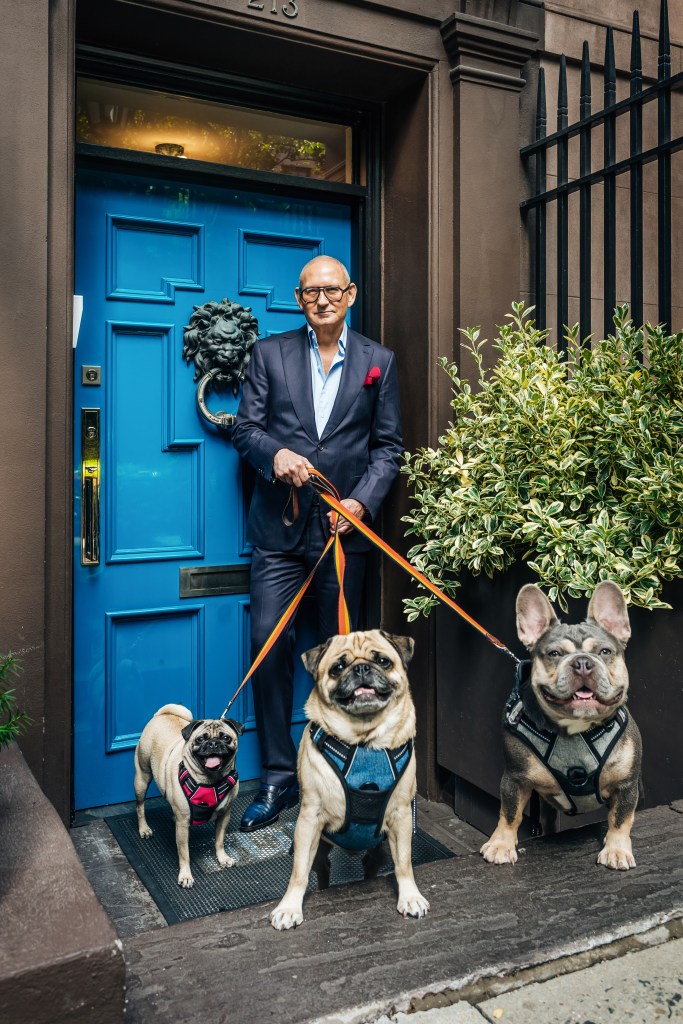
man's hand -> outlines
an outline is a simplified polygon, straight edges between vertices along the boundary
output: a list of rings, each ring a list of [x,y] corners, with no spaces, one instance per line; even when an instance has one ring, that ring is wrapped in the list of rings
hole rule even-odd
[[[366,511],[365,506],[356,500],[351,498],[342,499],[341,504],[359,519],[362,519]],[[348,521],[341,517],[338,520],[337,532],[341,535],[350,533],[355,527]],[[334,533],[334,519],[336,512],[332,509],[328,514],[328,519],[330,523],[330,531]]]
[[[300,488],[310,479],[307,467],[309,463],[307,459],[285,448],[276,451],[273,467],[274,473],[277,480]]]

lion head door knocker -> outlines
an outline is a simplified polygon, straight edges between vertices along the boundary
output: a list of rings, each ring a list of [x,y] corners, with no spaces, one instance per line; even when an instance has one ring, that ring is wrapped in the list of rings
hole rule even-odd
[[[250,359],[251,351],[258,338],[258,322],[251,309],[224,298],[220,302],[212,301],[195,307],[189,325],[185,327],[183,357],[188,364],[193,359],[196,370],[193,381],[199,381],[196,398],[199,410],[207,421],[221,428],[229,429],[234,425],[235,415],[225,412],[212,413],[207,407],[205,397],[209,390],[219,390],[230,386],[236,397]]]

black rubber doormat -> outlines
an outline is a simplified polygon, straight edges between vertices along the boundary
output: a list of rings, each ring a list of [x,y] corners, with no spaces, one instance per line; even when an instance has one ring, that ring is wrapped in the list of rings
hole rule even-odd
[[[280,814],[279,821],[268,828],[249,834],[238,831],[239,822],[253,794],[242,794],[236,800],[226,838],[226,851],[237,861],[233,867],[220,869],[214,855],[214,823],[193,827],[190,832],[190,857],[194,886],[187,890],[177,884],[178,867],[174,821],[169,805],[146,809],[147,821],[155,834],[144,841],[138,835],[135,811],[105,819],[120,846],[167,922],[171,924],[280,898],[286,890],[291,870],[290,850],[298,809],[294,808]],[[363,880],[361,858],[335,848],[331,854],[331,886]],[[418,828],[413,838],[413,865],[454,857],[450,850]],[[315,873],[311,873],[308,891],[316,889]],[[392,873],[391,858],[381,874]]]

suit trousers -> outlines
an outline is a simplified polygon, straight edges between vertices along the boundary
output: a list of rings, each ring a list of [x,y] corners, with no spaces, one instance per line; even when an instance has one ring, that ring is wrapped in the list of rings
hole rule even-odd
[[[295,635],[294,620],[283,632],[252,679],[256,725],[262,760],[262,783],[280,786],[289,784],[296,776],[297,751],[290,734],[293,705],[293,688]],[[299,543],[290,551],[283,552],[254,547],[251,566],[250,607],[252,660],[256,657],[284,612],[317,562],[328,538],[320,516],[319,500],[316,495]],[[319,643],[338,633],[338,586],[332,549],[318,568],[311,586],[315,596]],[[356,630],[364,579],[367,553],[346,554],[344,589],[352,630]]]

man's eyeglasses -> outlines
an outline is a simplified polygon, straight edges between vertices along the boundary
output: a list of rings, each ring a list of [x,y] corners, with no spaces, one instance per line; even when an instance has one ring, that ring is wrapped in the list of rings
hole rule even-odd
[[[317,301],[321,292],[324,292],[326,298],[330,301],[335,303],[340,301],[344,293],[348,291],[351,286],[351,283],[344,288],[337,286],[309,287],[296,290],[304,304],[311,304]]]

